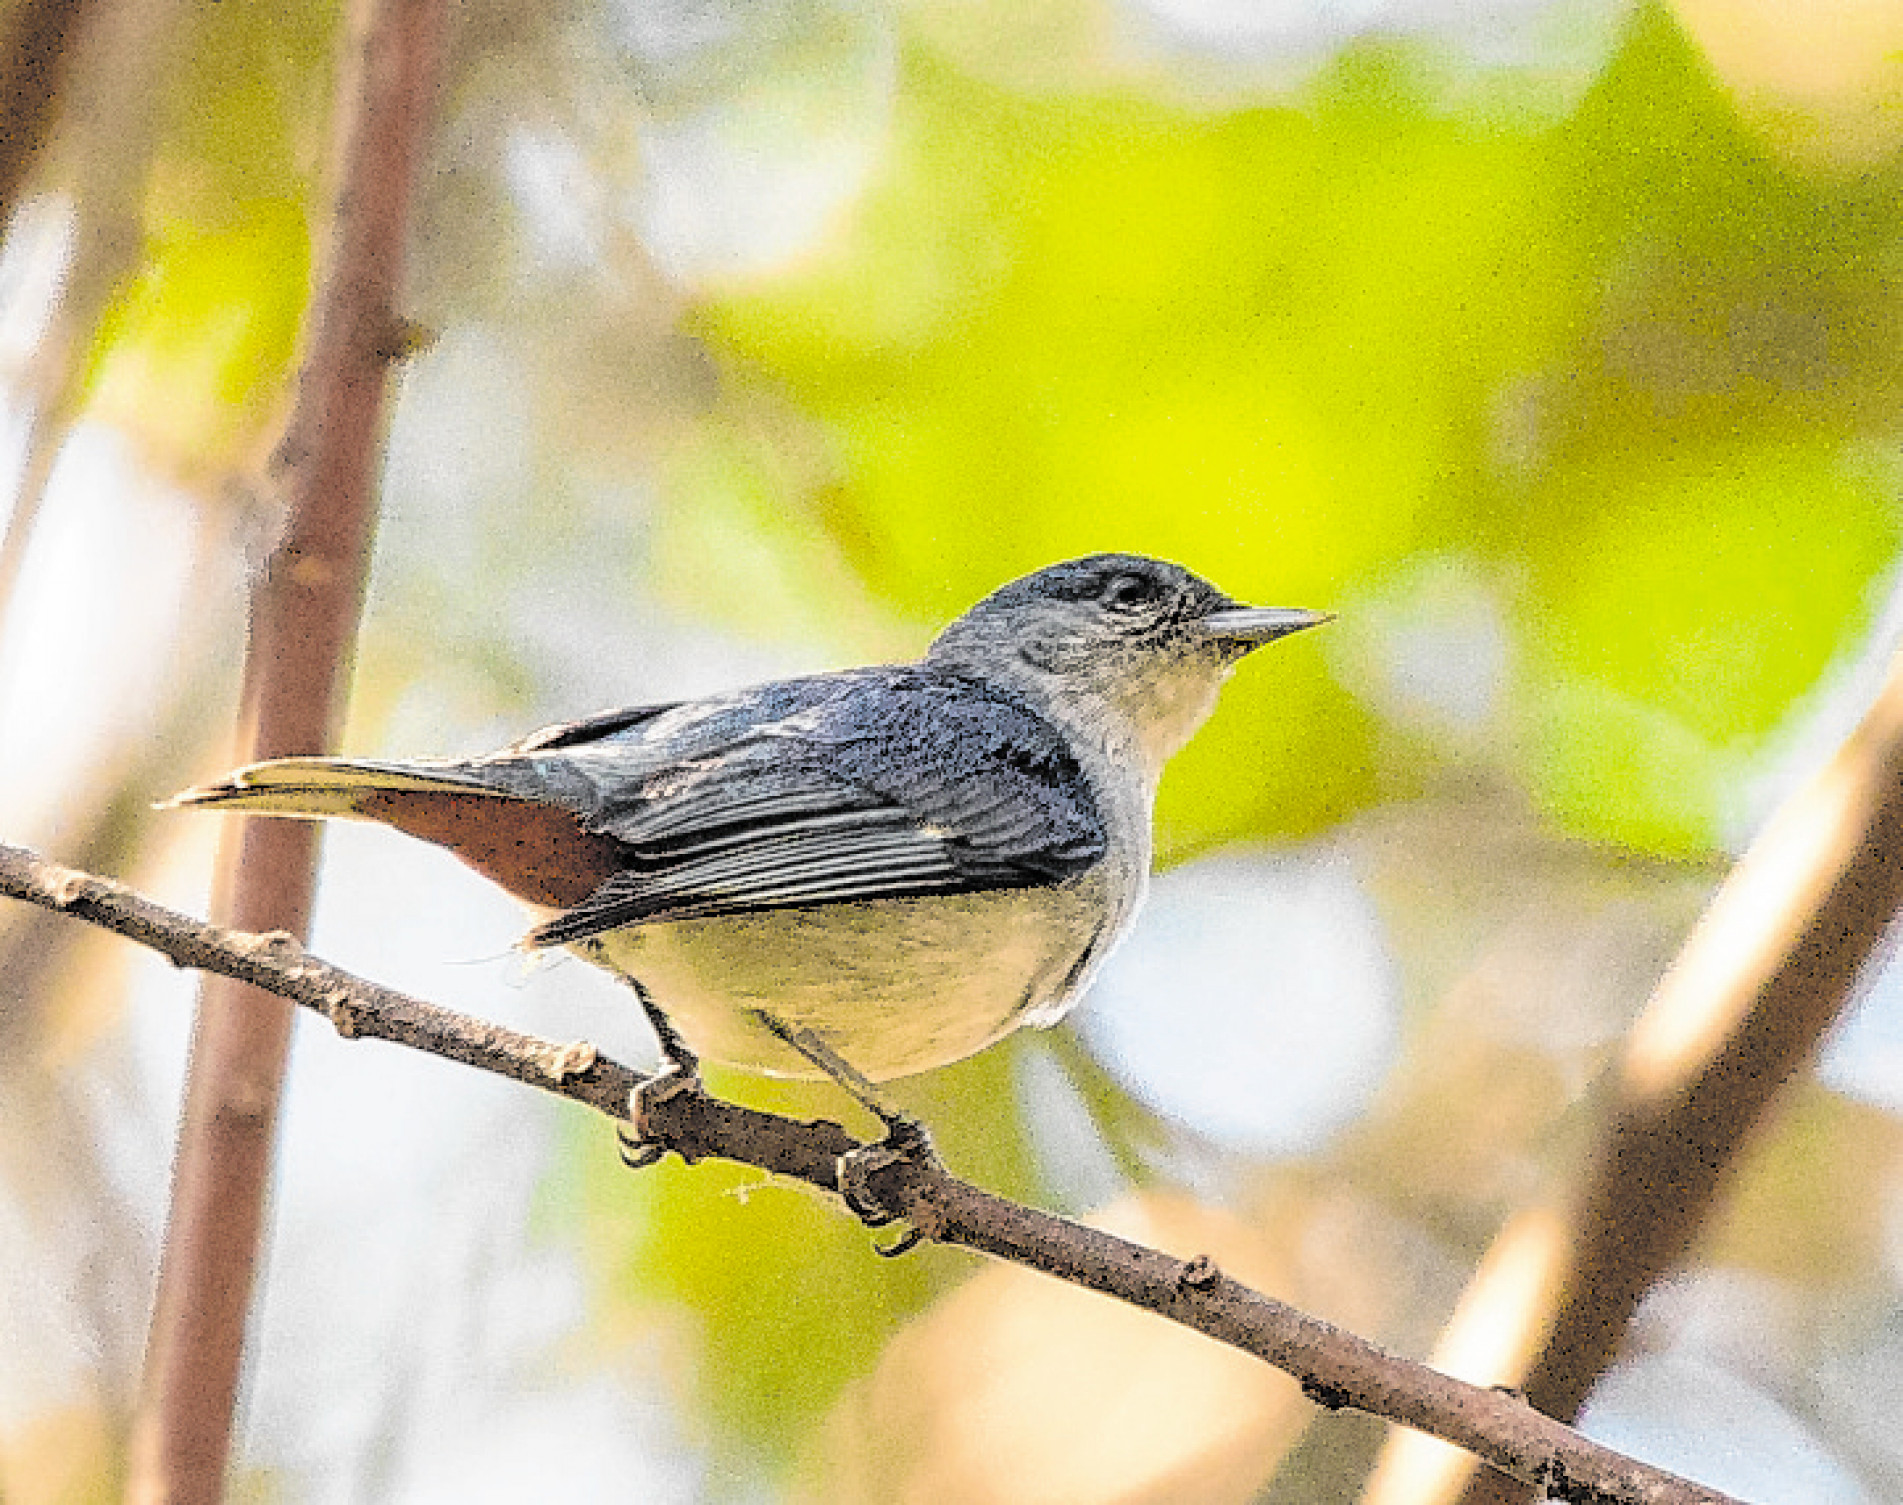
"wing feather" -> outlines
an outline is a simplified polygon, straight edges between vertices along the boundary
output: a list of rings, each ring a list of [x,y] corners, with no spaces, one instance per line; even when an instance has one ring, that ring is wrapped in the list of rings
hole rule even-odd
[[[530,933],[531,944],[553,946],[630,925],[778,908],[1058,882],[1094,864],[1105,850],[1102,826],[1091,790],[1057,731],[1017,699],[978,682],[920,669],[891,668],[778,686],[750,718],[744,702],[635,719],[600,718],[604,737],[527,747],[522,756],[565,759],[563,772],[594,789],[582,825],[617,842],[626,864],[583,901]]]

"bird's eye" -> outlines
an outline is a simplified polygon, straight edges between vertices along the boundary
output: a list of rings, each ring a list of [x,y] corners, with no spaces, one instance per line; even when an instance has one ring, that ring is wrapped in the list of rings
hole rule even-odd
[[[1158,598],[1159,590],[1158,583],[1148,577],[1132,574],[1122,574],[1114,577],[1105,585],[1101,598],[1103,604],[1112,610],[1131,611],[1150,604]]]

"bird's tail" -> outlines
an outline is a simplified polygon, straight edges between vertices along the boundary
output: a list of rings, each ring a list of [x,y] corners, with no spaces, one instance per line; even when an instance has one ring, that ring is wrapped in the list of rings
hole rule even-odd
[[[293,757],[248,765],[213,783],[187,789],[159,806],[223,809],[239,813],[295,817],[344,817],[377,822],[444,847],[518,897],[540,907],[562,909],[580,903],[620,867],[620,846],[611,837],[586,830],[575,809],[557,800],[540,774],[540,785],[509,788],[507,762],[484,765],[381,762],[321,757]]]
[[[245,813],[298,817],[345,817],[384,821],[391,795],[497,796],[501,792],[449,767],[438,769],[411,764],[322,757],[291,757],[246,765],[212,783],[189,788],[160,803],[159,808],[214,807]]]

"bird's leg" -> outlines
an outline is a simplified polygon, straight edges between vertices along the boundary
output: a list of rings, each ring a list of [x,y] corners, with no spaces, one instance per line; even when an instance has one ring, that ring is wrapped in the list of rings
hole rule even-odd
[[[836,1051],[820,1034],[806,1027],[793,1025],[764,1010],[752,1010],[757,1021],[831,1080],[890,1129],[906,1116],[884,1101],[874,1084]]]
[[[801,1055],[882,1122],[886,1133],[877,1143],[856,1148],[839,1159],[835,1183],[850,1210],[871,1228],[883,1227],[903,1215],[882,1203],[868,1185],[871,1174],[905,1160],[925,1167],[939,1164],[928,1130],[921,1121],[886,1102],[873,1083],[841,1056],[820,1034],[804,1027],[792,1025],[762,1010],[754,1011],[758,1021],[785,1044]],[[924,1236],[915,1231],[878,1251],[889,1256],[903,1254]]]
[[[699,1091],[698,1057],[687,1045],[672,1022],[636,977],[616,972],[633,991],[656,1034],[665,1063],[661,1071],[641,1081],[631,1092],[627,1122],[616,1127],[621,1159],[630,1169],[643,1169],[663,1159],[667,1149],[648,1134],[648,1118],[654,1108],[685,1092]]]

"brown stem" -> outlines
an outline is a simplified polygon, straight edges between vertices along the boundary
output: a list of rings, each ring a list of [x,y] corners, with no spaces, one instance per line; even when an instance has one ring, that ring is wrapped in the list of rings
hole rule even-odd
[[[50,130],[64,82],[67,62],[79,30],[88,20],[89,0],[21,0],[9,10],[8,24],[0,39],[0,228],[10,220],[31,167]]]
[[[1648,1505],[1736,1505],[1728,1497],[1598,1446],[1507,1393],[1453,1380],[1267,1297],[1227,1277],[1206,1258],[1178,1259],[1090,1227],[996,1197],[953,1177],[931,1159],[890,1158],[865,1171],[862,1184],[882,1206],[899,1211],[922,1237],[967,1247],[1127,1301],[1262,1359],[1298,1378],[1309,1396],[1326,1407],[1359,1409],[1451,1441],[1516,1477],[1543,1485],[1550,1499]],[[0,845],[0,892],[104,926],[188,966],[216,971],[320,1012],[346,1037],[384,1038],[574,1099],[619,1120],[642,1077],[583,1043],[563,1045],[500,1028],[360,979],[309,955],[289,935],[234,933],[171,911],[104,879],[56,866],[20,848]],[[842,1157],[865,1147],[832,1122],[803,1122],[683,1091],[646,1103],[642,1125],[650,1139],[689,1160],[728,1158],[839,1193]]]
[[[253,759],[320,751],[331,745],[341,712],[367,572],[387,373],[405,346],[396,309],[413,189],[442,49],[443,0],[358,0],[345,59],[334,153],[335,194],[316,295],[309,312],[293,410],[271,468],[283,504],[284,528],[253,589],[243,703],[244,745]],[[247,1312],[251,1298],[290,1022],[289,1010],[227,977],[209,980],[201,997],[167,1232],[130,1462],[128,1499],[139,1502],[216,1501],[222,1494]],[[318,836],[310,824],[249,822],[223,856],[213,910],[238,928],[303,932],[308,919]]]
[[[1529,1245],[1540,1271],[1529,1279],[1525,1260],[1489,1262],[1463,1300],[1463,1309],[1487,1313],[1504,1352],[1518,1346],[1525,1358],[1502,1363],[1484,1378],[1520,1386],[1539,1410],[1570,1420],[1612,1361],[1644,1294],[1683,1257],[1718,1202],[1729,1174],[1772,1109],[1776,1096],[1844,1010],[1903,903],[1903,658],[1898,658],[1870,711],[1828,762],[1784,803],[1721,888],[1641,1016],[1610,1082],[1603,1130],[1581,1184],[1549,1235]],[[1458,1497],[1466,1505],[1501,1505],[1526,1499],[1525,1491],[1495,1476],[1473,1474]],[[1428,1494],[1400,1483],[1409,1502],[1453,1499],[1454,1487]]]

